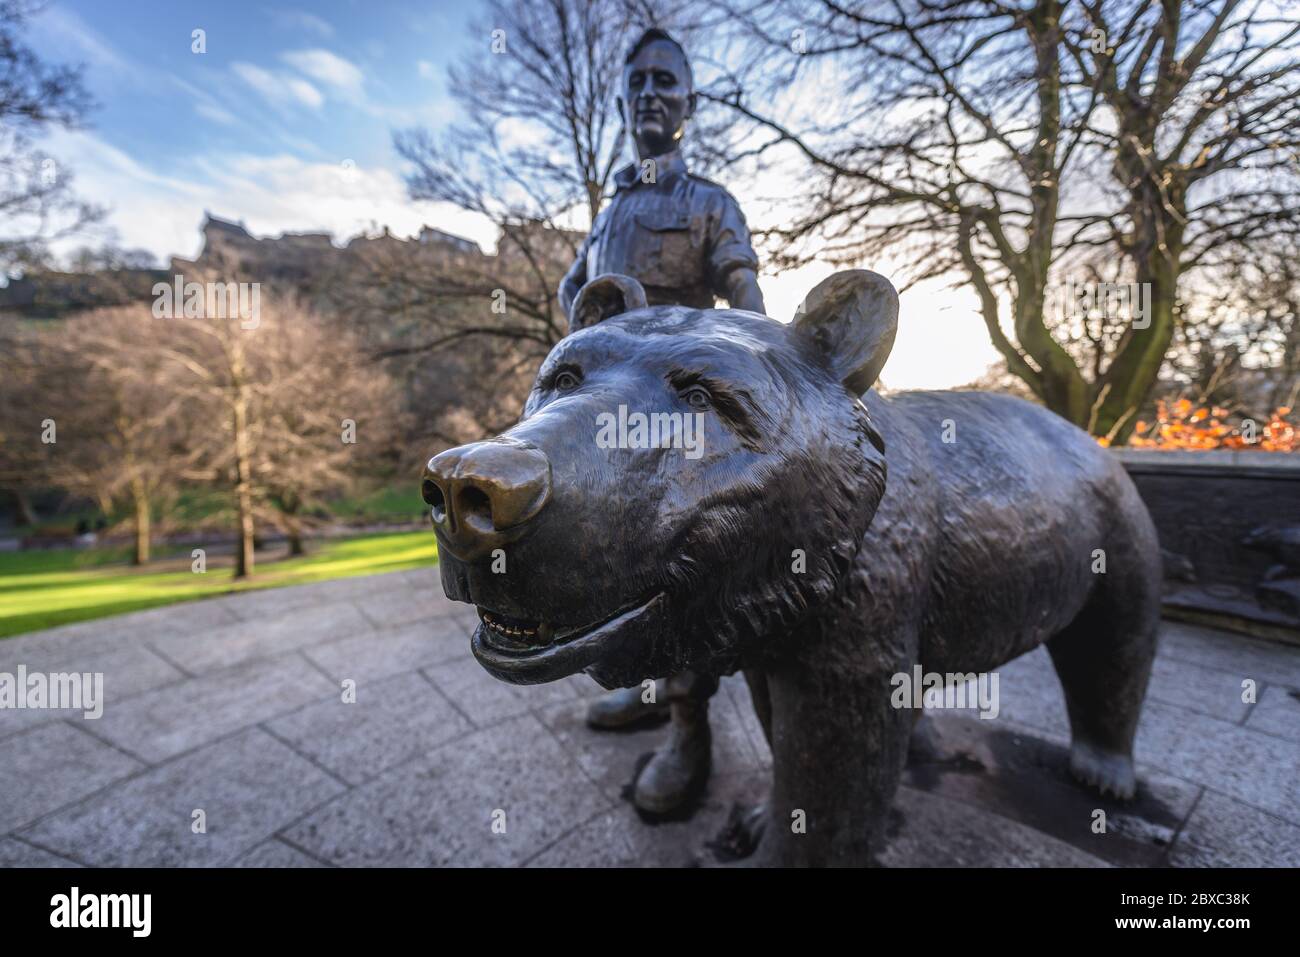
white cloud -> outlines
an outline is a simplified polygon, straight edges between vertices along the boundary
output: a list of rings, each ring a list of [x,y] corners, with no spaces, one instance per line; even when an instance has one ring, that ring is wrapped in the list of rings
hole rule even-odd
[[[436,79],[436,68],[431,62],[424,60],[417,61],[417,71],[419,76],[424,79]]]
[[[324,103],[324,96],[311,84],[299,78],[273,72],[249,63],[238,61],[231,64],[231,70],[241,79],[260,94],[268,103],[280,110],[296,104],[318,109]]]
[[[325,49],[305,49],[281,53],[281,59],[312,79],[326,86],[331,87],[355,98],[360,98],[365,76],[355,64]]]
[[[324,102],[324,96],[311,84],[305,81],[297,79],[290,79],[287,84],[290,93],[299,101],[313,108],[319,108]]]
[[[335,33],[332,25],[320,17],[306,11],[295,9],[271,10],[273,17],[283,26],[290,29],[296,29],[316,33],[323,37],[330,37]]]
[[[234,125],[238,122],[234,115],[222,107],[210,101],[201,100],[195,103],[195,111],[202,117],[224,125]]]
[[[40,11],[34,22],[35,29],[57,39],[62,47],[72,46],[87,60],[116,74],[133,73],[134,67],[119,54],[75,13],[59,7],[49,7]]]
[[[242,220],[254,235],[265,236],[287,232],[326,231],[340,244],[357,234],[386,224],[396,236],[412,236],[425,224],[474,240],[487,250],[495,246],[496,232],[487,220],[443,204],[412,203],[401,180],[391,169],[371,167],[344,167],[342,163],[310,162],[289,154],[257,155],[242,153],[208,156],[189,177],[158,174],[92,134],[60,132],[43,142],[43,148],[73,170],[78,195],[111,205],[107,223],[123,247],[148,249],[164,264],[172,255],[191,259],[201,247],[199,228],[206,210],[223,219]],[[60,253],[95,242],[98,237],[78,236],[57,245]]]

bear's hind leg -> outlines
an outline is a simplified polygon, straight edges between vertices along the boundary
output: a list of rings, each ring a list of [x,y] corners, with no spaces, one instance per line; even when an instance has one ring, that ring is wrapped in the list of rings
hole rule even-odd
[[[1118,596],[1106,589],[1065,629],[1046,642],[1064,692],[1072,733],[1069,767],[1074,778],[1102,793],[1124,800],[1133,798],[1137,789],[1133,760],[1133,743],[1155,652],[1158,617],[1158,595],[1130,587]]]

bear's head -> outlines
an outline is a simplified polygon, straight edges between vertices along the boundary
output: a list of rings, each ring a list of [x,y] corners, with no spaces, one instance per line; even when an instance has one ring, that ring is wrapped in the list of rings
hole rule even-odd
[[[477,605],[481,620],[472,640],[475,657],[495,676],[516,683],[542,683],[584,670],[608,688],[689,669],[721,668],[801,622],[833,593],[857,552],[885,488],[884,448],[859,397],[874,383],[893,343],[898,296],[886,278],[861,270],[833,275],[812,290],[790,325],[739,310],[702,310],[677,306],[648,307],[640,285],[626,276],[604,276],[587,283],[573,304],[569,335],[554,347],[540,369],[520,422],[497,438],[444,451],[427,463],[422,490],[435,522],[443,586],[449,598]]]

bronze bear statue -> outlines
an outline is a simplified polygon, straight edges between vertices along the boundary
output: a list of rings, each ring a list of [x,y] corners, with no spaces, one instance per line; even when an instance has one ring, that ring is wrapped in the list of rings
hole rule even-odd
[[[422,487],[436,526],[444,591],[451,599],[476,604],[481,621],[472,639],[473,654],[492,675],[512,683],[540,683],[585,671],[608,689],[691,669],[720,672],[743,668],[773,753],[773,779],[756,864],[870,864],[882,846],[884,823],[904,766],[914,714],[890,701],[897,675],[987,672],[1045,643],[1063,687],[1072,731],[1070,770],[1097,789],[1127,799],[1135,791],[1132,745],[1155,650],[1160,590],[1160,553],[1151,519],[1121,464],[1083,431],[1043,408],[1012,397],[972,392],[913,392],[885,398],[871,390],[892,348],[899,300],[889,280],[867,271],[845,271],[817,285],[789,325],[745,311],[647,305],[640,285],[626,276],[601,276],[586,285],[573,305],[570,333],[545,358],[519,423],[495,439],[447,450],[428,462]]]

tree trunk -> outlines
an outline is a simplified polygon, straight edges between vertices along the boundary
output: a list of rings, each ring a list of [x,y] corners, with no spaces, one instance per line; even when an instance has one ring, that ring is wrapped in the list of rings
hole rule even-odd
[[[248,400],[243,388],[238,388],[233,409],[233,423],[236,466],[236,492],[238,519],[238,535],[234,576],[239,579],[253,575],[255,560],[254,540],[255,536],[252,495],[251,445],[248,430]]]
[[[299,518],[303,502],[301,498],[295,491],[283,492],[279,497],[279,511],[281,519],[281,524],[286,536],[288,544],[288,557],[294,557],[305,555],[302,524]]]
[[[20,489],[12,489],[12,494],[16,502],[18,513],[22,523],[30,528],[38,525],[39,519],[32,505],[26,490]]]
[[[1124,445],[1134,429],[1139,413],[1155,385],[1179,320],[1178,292],[1186,224],[1185,197],[1178,183],[1156,185],[1146,181],[1138,194],[1134,216],[1134,240],[1131,252],[1137,284],[1150,289],[1150,314],[1146,328],[1129,327],[1100,383],[1092,433],[1099,436],[1109,436],[1113,445]]]
[[[134,483],[132,492],[135,509],[135,549],[132,563],[138,566],[146,564],[150,560],[151,542],[151,514],[149,498],[147,494],[139,483]]]
[[[302,534],[302,528],[294,513],[287,513],[286,518],[286,530],[289,547],[289,557],[296,557],[305,555],[305,549]]]

